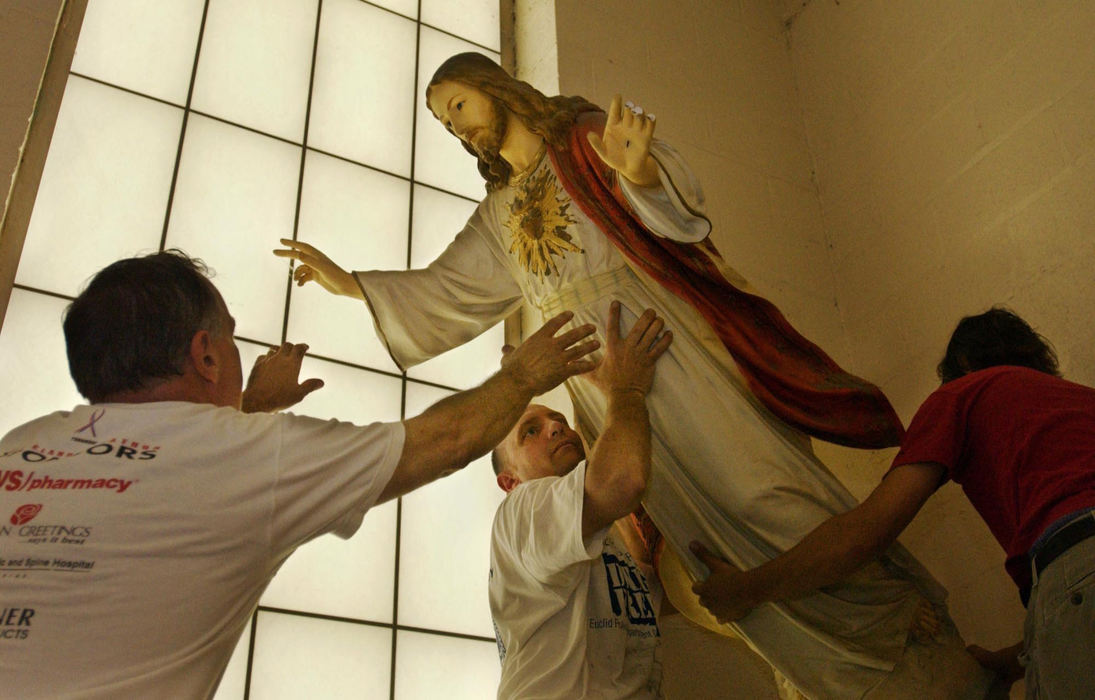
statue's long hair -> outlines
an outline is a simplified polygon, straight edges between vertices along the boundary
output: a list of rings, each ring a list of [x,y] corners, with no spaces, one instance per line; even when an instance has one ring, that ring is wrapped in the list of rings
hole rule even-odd
[[[491,59],[479,53],[468,52],[455,55],[445,61],[435,72],[426,90],[427,104],[433,87],[447,81],[460,83],[476,89],[488,96],[494,103],[496,113],[504,119],[506,108],[534,133],[542,136],[549,145],[555,148],[565,148],[568,131],[580,113],[601,109],[580,96],[561,96],[548,97],[527,83],[513,78]],[[465,143],[464,148],[477,157],[479,171],[486,181],[488,191],[499,189],[508,183],[512,167],[496,153],[481,154]]]

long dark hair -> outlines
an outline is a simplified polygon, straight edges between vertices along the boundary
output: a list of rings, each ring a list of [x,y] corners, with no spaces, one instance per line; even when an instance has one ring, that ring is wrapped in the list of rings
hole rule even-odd
[[[963,318],[958,324],[950,339],[944,357],[937,367],[937,375],[945,383],[975,371],[1001,365],[1023,366],[1056,376],[1059,374],[1057,356],[1051,344],[1015,313],[1003,307],[995,307],[984,313]]]
[[[200,330],[221,332],[224,320],[216,292],[207,278],[208,269],[203,262],[175,249],[142,257],[119,260],[100,271],[66,310],[63,323],[70,372],[80,393],[93,403],[101,402],[120,392],[147,388],[157,380],[183,374],[185,358],[193,335]]]
[[[533,132],[543,137],[548,144],[556,149],[566,147],[567,133],[579,113],[601,109],[580,96],[546,96],[526,82],[515,79],[487,56],[472,51],[455,55],[444,61],[434,74],[426,90],[427,104],[433,87],[443,82],[457,82],[477,89],[492,99],[499,114],[504,114],[500,107],[506,108]],[[507,185],[512,169],[498,154],[480,154],[465,143],[464,148],[477,157],[479,171],[486,181],[488,192]]]

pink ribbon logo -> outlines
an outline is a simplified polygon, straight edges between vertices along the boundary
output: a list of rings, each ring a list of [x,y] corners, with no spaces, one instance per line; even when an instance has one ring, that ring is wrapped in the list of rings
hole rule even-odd
[[[76,433],[78,434],[90,429],[93,437],[97,437],[94,425],[105,413],[105,409],[100,408],[93,413],[89,422],[85,425],[77,430]]]

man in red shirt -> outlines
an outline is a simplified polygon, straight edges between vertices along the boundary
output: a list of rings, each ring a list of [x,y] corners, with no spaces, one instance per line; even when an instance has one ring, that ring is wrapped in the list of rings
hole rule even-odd
[[[1054,349],[1023,320],[1008,310],[997,308],[959,322],[937,371],[943,383],[919,408],[890,471],[863,504],[822,524],[786,554],[744,573],[693,545],[713,570],[709,579],[694,586],[701,601],[721,621],[738,619],[763,602],[788,599],[841,580],[893,542],[934,491],[949,478],[958,483],[1007,553],[1006,567],[1028,609],[1023,642],[1001,652],[978,652],[979,659],[1011,683],[1025,674],[1028,698],[1088,698],[1095,683],[1095,587],[1095,389],[1060,379]]]

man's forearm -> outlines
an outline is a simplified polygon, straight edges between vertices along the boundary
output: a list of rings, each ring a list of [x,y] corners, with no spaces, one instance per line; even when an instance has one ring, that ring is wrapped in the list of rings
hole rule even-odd
[[[649,478],[651,447],[649,417],[644,394],[640,391],[632,389],[611,391],[607,394],[608,404],[605,425],[590,455],[587,492],[602,505],[605,518],[610,522],[633,511],[638,505]]]
[[[586,341],[596,328],[588,324],[560,332],[573,316],[572,312],[565,312],[549,320],[516,349],[511,349],[503,357],[502,368],[478,387],[443,399],[419,416],[404,421],[405,439],[402,455],[386,494],[401,493],[463,466],[501,442],[533,396],[552,389],[570,376],[589,371],[595,364],[585,356],[598,347],[597,341]]]
[[[406,421],[407,443],[419,455],[419,459],[431,457],[451,463],[451,468],[456,469],[481,456],[500,443],[519,418],[534,394],[534,388],[512,369],[503,369],[490,377],[480,386],[454,394],[436,403],[419,416]]]
[[[819,588],[840,582],[890,546],[938,486],[944,471],[943,466],[932,463],[917,463],[894,467],[862,504],[821,524],[789,551],[752,570],[743,572],[705,550],[700,543],[693,543],[693,551],[711,568],[711,576],[693,586],[701,601],[720,621],[736,620],[761,603],[796,598]]]
[[[513,371],[502,369],[478,387],[455,394],[439,401],[420,415],[404,421],[405,437],[400,461],[380,497],[379,502],[390,500],[464,467],[499,443],[518,419],[534,393],[534,389]]]
[[[767,563],[742,574],[745,596],[755,604],[796,598],[822,587],[835,584],[845,579],[883,551],[890,544],[882,533],[872,532],[852,514],[846,513],[824,522],[790,550]]]
[[[817,588],[837,583],[853,573],[892,544],[939,485],[944,469],[941,465],[930,463],[901,465],[890,471],[862,504],[821,524],[788,552],[747,573],[747,587],[752,595],[760,595],[761,602],[798,597]]]
[[[533,396],[552,389],[567,378],[591,370],[595,363],[586,356],[598,347],[597,341],[586,340],[596,329],[589,323],[566,331],[560,331],[573,317],[572,312],[565,312],[549,320],[516,349],[511,349],[503,357],[502,368],[480,386],[443,399],[419,416],[404,421],[405,435],[402,455],[380,500],[395,497],[464,466],[501,442]]]

